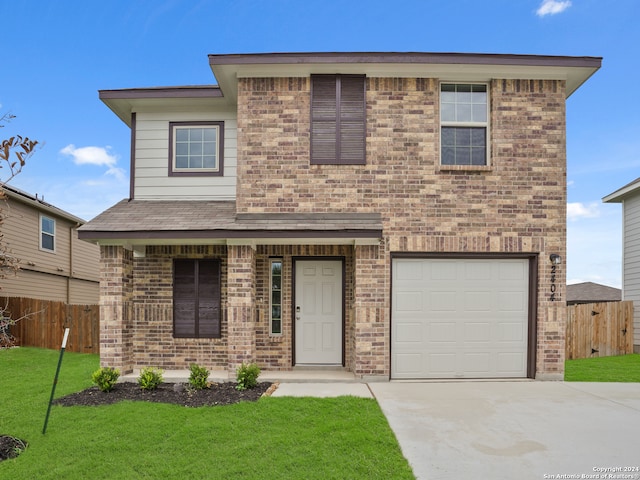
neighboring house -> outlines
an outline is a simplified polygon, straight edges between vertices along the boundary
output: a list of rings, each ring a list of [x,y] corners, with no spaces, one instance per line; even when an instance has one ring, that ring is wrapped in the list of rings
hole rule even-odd
[[[640,177],[603,198],[604,203],[622,203],[622,219],[623,245],[622,262],[623,266],[622,283],[622,299],[634,301],[634,352],[640,353],[640,232]]]
[[[97,304],[99,300],[99,264],[100,252],[97,246],[78,240],[78,229],[85,221],[58,208],[37,197],[24,192],[6,184],[3,188],[7,200],[0,206],[5,216],[2,227],[3,241],[9,250],[9,254],[20,260],[18,275],[9,274],[2,280],[0,296],[7,297],[20,297],[63,302],[69,304]]]
[[[101,363],[128,371],[147,365],[183,370],[192,362],[233,373],[240,362],[255,361],[264,370],[287,370],[303,366],[341,366],[363,379],[466,378],[525,377],[563,379],[565,324],[566,165],[565,100],[601,66],[601,58],[513,55],[403,53],[279,53],[210,55],[208,60],[219,85],[99,91],[100,98],[131,130],[131,195],[80,228],[80,238],[99,243],[101,250]]]
[[[566,294],[566,301],[567,305],[585,304],[607,302],[618,302],[622,300],[622,293],[621,289],[616,288],[591,282],[585,282],[581,283],[567,285]]]

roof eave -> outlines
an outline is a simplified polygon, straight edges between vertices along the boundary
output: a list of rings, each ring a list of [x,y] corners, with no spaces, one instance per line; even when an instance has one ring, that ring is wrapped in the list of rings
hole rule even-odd
[[[138,88],[103,90],[98,91],[99,99],[109,107],[127,126],[132,127],[132,113],[141,107],[151,107],[159,105],[167,105],[178,104],[182,106],[197,105],[214,105],[218,103],[225,103],[225,99],[219,86],[215,85],[198,85],[194,86],[183,86]]]
[[[624,186],[608,195],[602,198],[603,203],[622,203],[625,198],[638,192],[640,192],[640,178],[637,179]]]
[[[358,73],[372,76],[424,77],[483,81],[495,78],[520,79],[554,79],[566,81],[566,98],[570,96],[601,67],[602,57],[584,57],[496,54],[390,52],[386,53],[376,52],[352,53],[321,52],[317,53],[280,53],[209,55],[210,66],[225,95],[235,101],[237,97],[237,79],[244,77],[268,77],[307,76],[313,73]]]

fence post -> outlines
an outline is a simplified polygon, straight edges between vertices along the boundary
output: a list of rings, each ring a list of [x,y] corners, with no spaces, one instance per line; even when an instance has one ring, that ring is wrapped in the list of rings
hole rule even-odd
[[[53,384],[50,398],[46,415],[42,433],[45,434],[47,426],[51,408],[54,396],[61,365],[70,329],[66,327],[63,339],[56,371]]]

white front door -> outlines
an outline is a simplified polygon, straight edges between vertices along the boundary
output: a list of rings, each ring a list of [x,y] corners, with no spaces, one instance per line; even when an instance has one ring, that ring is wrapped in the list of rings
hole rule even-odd
[[[295,365],[342,365],[343,339],[343,316],[342,309],[343,301],[342,262],[338,260],[297,260],[295,263],[296,271],[294,311],[295,333]]]

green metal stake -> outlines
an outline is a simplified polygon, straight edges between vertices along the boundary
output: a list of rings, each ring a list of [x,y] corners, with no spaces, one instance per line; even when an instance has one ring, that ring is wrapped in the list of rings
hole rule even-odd
[[[58,363],[56,373],[55,375],[48,407],[43,428],[42,434],[44,435],[46,432],[48,421],[53,400],[60,370],[64,352],[66,347],[69,332],[69,328],[66,328],[65,331],[62,344]]]

